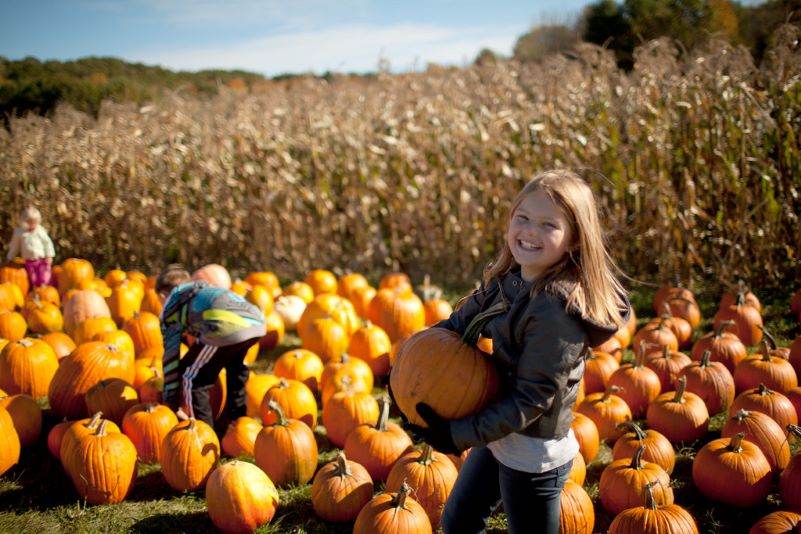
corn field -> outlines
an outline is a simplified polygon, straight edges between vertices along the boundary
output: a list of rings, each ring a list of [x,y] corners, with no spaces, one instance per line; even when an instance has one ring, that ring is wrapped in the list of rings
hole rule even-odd
[[[97,121],[65,107],[48,118],[33,116],[12,120],[10,132],[0,131],[0,233],[9,239],[17,211],[30,201],[41,208],[60,257],[83,256],[99,266],[137,266],[152,272],[171,260],[194,266],[219,261],[236,272],[267,268],[292,279],[317,266],[369,273],[399,268],[416,277],[428,272],[436,282],[469,283],[495,254],[503,237],[510,200],[528,179],[543,168],[570,167],[584,175],[598,194],[612,252],[626,274],[650,282],[705,280],[727,283],[742,277],[751,283],[778,286],[798,278],[801,252],[801,48],[798,27],[784,26],[759,68],[746,50],[718,41],[685,55],[669,39],[650,42],[637,49],[633,72],[618,70],[611,52],[589,44],[536,65],[503,60],[462,68],[431,67],[422,72],[359,78],[268,80],[250,92],[224,90],[212,99],[174,93],[143,107],[105,102]]]

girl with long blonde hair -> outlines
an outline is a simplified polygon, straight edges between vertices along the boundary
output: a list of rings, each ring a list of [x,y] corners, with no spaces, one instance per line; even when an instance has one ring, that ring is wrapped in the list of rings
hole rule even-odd
[[[584,359],[590,347],[606,342],[629,319],[630,305],[617,276],[618,270],[606,249],[595,199],[589,185],[574,172],[559,169],[541,172],[522,188],[511,205],[504,244],[496,260],[485,270],[481,287],[463,301],[448,319],[433,326],[462,333],[477,315],[487,321],[481,333],[493,340],[493,361],[497,364],[505,384],[501,398],[478,413],[455,421],[445,420],[424,403],[417,404],[417,411],[426,421],[427,427],[407,425],[411,432],[443,452],[458,453],[472,447],[442,514],[442,526],[445,533],[483,532],[489,515],[502,501],[510,532],[559,533],[559,497],[579,447],[571,428],[572,414],[584,368]]]

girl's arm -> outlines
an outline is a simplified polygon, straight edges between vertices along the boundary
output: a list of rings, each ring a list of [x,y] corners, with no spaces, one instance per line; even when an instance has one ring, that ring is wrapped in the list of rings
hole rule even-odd
[[[162,323],[162,332],[164,349],[162,366],[164,378],[163,391],[163,403],[169,407],[177,409],[180,403],[180,384],[181,378],[179,374],[180,347],[181,337],[183,329],[181,323],[177,321],[169,324]]]
[[[449,318],[432,325],[432,327],[444,328],[462,335],[471,321],[483,308],[487,300],[488,293],[483,282],[478,289],[474,291],[471,295],[465,298],[463,303],[451,314]]]
[[[475,445],[489,443],[511,433],[523,430],[550,408],[557,393],[566,389],[570,372],[579,358],[583,357],[586,334],[580,322],[567,314],[562,299],[541,293],[530,304],[524,344],[517,368],[513,389],[503,398],[477,414],[451,422],[450,429],[454,443],[462,450]]]
[[[21,236],[19,231],[15,229],[9,246],[9,250],[7,256],[7,260],[12,261],[19,253]]]

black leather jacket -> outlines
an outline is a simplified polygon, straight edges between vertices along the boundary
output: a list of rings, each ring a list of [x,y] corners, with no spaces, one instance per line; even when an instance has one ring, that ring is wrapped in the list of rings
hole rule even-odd
[[[555,291],[540,291],[533,300],[530,296],[532,284],[521,279],[519,267],[490,282],[489,288],[480,287],[448,319],[434,325],[462,334],[474,316],[505,298],[507,311],[490,319],[481,334],[493,340],[492,361],[496,363],[503,385],[499,399],[479,413],[450,422],[451,434],[455,444],[461,449],[494,441],[512,432],[545,439],[557,439],[566,436],[573,419],[572,413],[584,369],[584,361],[590,347],[599,345],[611,337],[618,328],[613,325],[603,325],[582,317],[577,311],[566,310],[566,300]],[[626,298],[625,321],[629,318],[630,306]]]

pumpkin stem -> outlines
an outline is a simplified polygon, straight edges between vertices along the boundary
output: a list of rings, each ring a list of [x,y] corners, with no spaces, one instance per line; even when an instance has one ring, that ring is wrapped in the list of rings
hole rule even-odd
[[[656,501],[653,494],[653,487],[659,483],[658,479],[653,481],[645,485],[646,493],[646,499],[645,508],[652,510],[657,510],[658,508]]]
[[[340,451],[336,458],[336,471],[338,476],[349,476],[352,474],[348,465],[346,457],[344,451]]]
[[[646,438],[646,434],[639,425],[632,421],[627,421],[617,425],[617,428],[623,430],[628,430],[632,431],[635,435],[638,441],[642,441]]]
[[[387,428],[387,424],[389,412],[391,401],[388,395],[384,394],[381,399],[380,412],[379,417],[377,421],[376,427],[378,431],[382,432],[386,432]]]
[[[749,411],[741,408],[741,409],[737,411],[737,413],[732,416],[732,420],[736,420],[737,422],[741,422],[745,419],[750,415]]]
[[[284,389],[288,387],[289,385],[286,379],[284,378],[280,378],[279,381],[279,385],[281,389]]]
[[[733,452],[741,452],[742,450],[741,444],[745,436],[745,433],[741,432],[731,438],[730,444],[728,445],[727,449]]]
[[[272,398],[268,403],[268,408],[277,414],[278,420],[276,424],[280,426],[286,426],[288,422],[286,418],[280,405]]]
[[[773,393],[773,391],[767,387],[764,383],[760,383],[759,386],[758,392],[761,396],[768,395]]]
[[[717,328],[715,332],[715,338],[720,338],[722,335],[724,330],[728,327],[732,327],[736,326],[736,323],[732,320],[728,320],[720,323]]]
[[[155,409],[157,405],[154,403],[147,403],[145,409],[146,412],[148,413],[152,413]]]
[[[669,346],[665,345],[663,348],[663,353],[662,351],[663,358],[668,359],[670,358],[670,350]]]
[[[394,498],[393,497],[392,506],[394,508],[405,508],[405,501],[407,497],[411,490],[411,487],[407,483],[405,478],[400,488]]]
[[[482,329],[492,318],[506,311],[506,304],[502,299],[484,311],[476,315],[468,325],[462,337],[462,341],[472,347],[476,347]]]
[[[762,325],[756,325],[761,330],[764,335],[763,343],[767,347],[769,342],[772,349],[777,349],[778,345],[774,336]]]
[[[98,437],[102,437],[106,435],[106,426],[108,422],[109,421],[104,419],[100,423],[98,427],[94,430],[94,435]]]
[[[641,444],[635,452],[631,460],[629,468],[638,470],[642,469],[642,456],[646,448],[645,444]]]
[[[672,318],[672,315],[670,307],[668,301],[664,301],[662,305],[663,310],[661,316],[662,319],[668,319]]]
[[[340,363],[342,363],[344,364],[348,362],[350,358],[349,354],[346,352],[342,354],[340,358]]]
[[[194,417],[190,417],[188,420],[189,422],[187,426],[187,430],[191,430],[194,429],[195,425],[195,419]]]
[[[787,431],[797,437],[801,437],[801,426],[793,424],[788,424],[786,427]]]
[[[89,422],[85,425],[87,429],[94,430],[100,422],[102,417],[103,413],[102,411],[97,411],[92,417]]]
[[[686,376],[681,376],[677,381],[677,387],[673,401],[677,403],[682,403],[682,397],[685,392],[686,388]]]
[[[28,338],[22,338],[24,339],[20,339],[17,343],[27,348],[33,345],[33,342]]]
[[[766,362],[770,362],[771,360],[770,351],[771,351],[768,341],[767,343],[767,338],[762,339],[763,351],[761,355],[761,361]]]
[[[699,367],[705,368],[710,366],[711,351],[710,350],[705,350],[700,361]]]
[[[426,466],[430,465],[433,461],[432,456],[433,458],[433,448],[429,443],[424,443],[418,462],[419,463]]]

